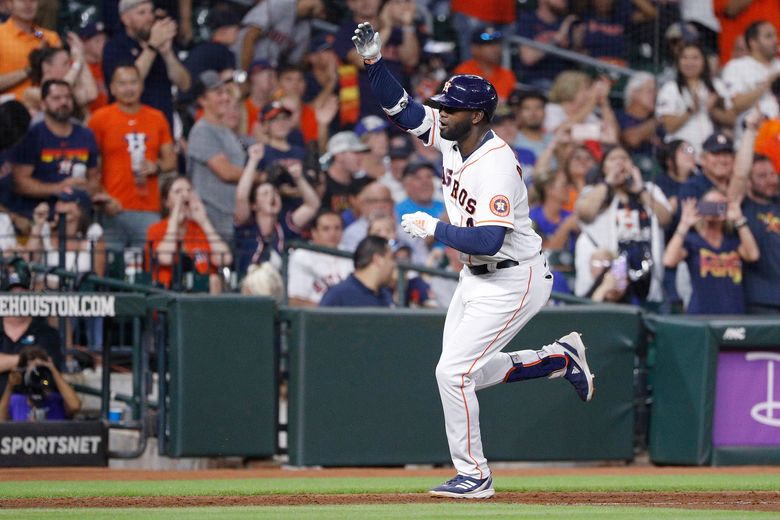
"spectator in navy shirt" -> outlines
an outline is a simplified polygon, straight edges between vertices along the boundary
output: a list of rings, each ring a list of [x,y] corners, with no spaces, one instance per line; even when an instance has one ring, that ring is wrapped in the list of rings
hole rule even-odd
[[[539,0],[538,7],[535,11],[524,11],[520,13],[517,23],[517,34],[538,42],[556,46],[565,49],[571,49],[572,45],[570,34],[571,28],[578,18],[574,15],[565,16],[568,10],[568,2],[564,0]],[[520,46],[520,69],[517,74],[520,83],[529,84],[543,90],[548,89],[559,72],[568,68],[573,68],[571,62],[528,46]]]
[[[618,65],[626,65],[626,51],[625,28],[629,23],[631,12],[631,4],[629,0],[592,0],[588,5],[588,9],[584,14],[582,24],[576,28],[574,32],[575,46],[582,52],[586,53],[595,58]]]
[[[98,191],[99,180],[96,168],[98,153],[95,137],[89,129],[72,121],[74,107],[71,86],[63,80],[47,80],[41,87],[42,104],[44,111],[44,120],[32,126],[26,135],[10,153],[9,161],[12,165],[14,190],[20,197],[14,207],[22,215],[31,219],[34,207],[41,202],[55,203],[56,195],[68,188],[88,189],[91,193]]]
[[[759,248],[737,202],[728,203],[725,195],[712,188],[698,201],[690,197],[683,200],[680,222],[674,235],[667,245],[663,260],[665,266],[672,268],[685,259],[690,273],[692,293],[687,309],[687,314],[742,314],[746,311],[743,290],[743,262],[756,262],[759,258]],[[725,226],[728,218],[736,231],[730,234]]]
[[[706,139],[702,146],[703,151],[701,155],[701,174],[691,176],[684,185],[680,187],[679,199],[694,198],[698,200],[705,193],[713,188],[725,193],[733,170],[734,162],[734,144],[730,138],[721,132],[716,132]]]
[[[171,93],[172,84],[182,91],[187,91],[192,83],[190,74],[177,58],[173,44],[177,31],[177,23],[170,18],[155,19],[154,5],[148,0],[120,0],[118,7],[119,15],[125,30],[117,32],[107,43],[104,49],[103,64],[104,78],[112,78],[114,69],[120,64],[129,62],[135,64],[144,80],[144,87],[141,102],[162,111],[172,127],[173,103]]]
[[[741,140],[735,163],[734,175],[729,185],[729,200],[741,201],[741,206],[747,225],[756,239],[761,255],[757,262],[746,265],[744,269],[744,283],[747,312],[753,314],[780,314],[780,242],[780,181],[769,157],[754,154],[754,142],[760,119],[757,113],[753,112],[746,115],[746,128]]]
[[[385,238],[374,236],[368,236],[359,243],[353,257],[353,262],[355,270],[347,279],[332,287],[326,292],[319,304],[322,307],[334,306],[369,307],[391,307],[393,303],[392,291],[389,286],[392,282],[393,275],[396,265],[392,249]]]

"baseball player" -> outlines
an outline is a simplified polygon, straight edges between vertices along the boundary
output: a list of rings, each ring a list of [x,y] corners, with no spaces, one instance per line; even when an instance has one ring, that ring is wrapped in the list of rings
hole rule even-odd
[[[542,377],[567,379],[583,401],[590,401],[594,391],[593,376],[586,361],[585,348],[578,333],[573,332],[540,349],[503,353],[502,349],[547,302],[551,292],[553,278],[541,253],[541,239],[531,228],[527,194],[520,167],[511,148],[490,130],[490,120],[498,102],[494,86],[477,75],[456,75],[446,82],[441,93],[432,98],[441,108],[435,109],[415,102],[388,71],[381,58],[381,38],[368,22],[358,26],[352,39],[366,66],[372,89],[387,115],[399,126],[443,153],[443,192],[450,225],[422,212],[402,215],[402,226],[411,236],[422,238],[430,236],[460,251],[464,268],[446,316],[441,357],[436,368],[436,376],[444,412],[446,430],[451,456],[457,473],[455,477],[430,491],[433,496],[460,498],[488,498],[494,495],[491,473],[483,454],[479,424],[479,405],[475,391],[503,382],[512,382]]]

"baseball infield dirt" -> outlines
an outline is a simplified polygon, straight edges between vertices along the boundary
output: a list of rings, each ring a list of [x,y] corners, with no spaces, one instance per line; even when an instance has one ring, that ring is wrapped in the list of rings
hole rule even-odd
[[[503,503],[532,504],[599,505],[758,511],[780,512],[780,492],[770,491],[728,492],[542,492],[499,492],[492,501]],[[5,469],[0,475],[0,481],[37,480],[113,480],[232,479],[317,477],[322,478],[335,477],[450,476],[451,470],[356,469],[288,470],[275,468],[246,470],[215,470],[182,472],[98,469],[90,468]],[[401,493],[397,494],[331,494],[232,496],[99,497],[46,499],[45,506],[53,508],[160,507],[307,505],[404,503],[434,503],[445,499],[435,499],[423,493]],[[664,468],[631,466],[626,467],[572,468],[536,468],[496,471],[496,477],[515,475],[525,476],[544,475],[662,475],[733,474],[737,479],[740,474],[780,473],[780,468],[773,467],[729,468]],[[41,499],[1,499],[0,509],[41,507]]]

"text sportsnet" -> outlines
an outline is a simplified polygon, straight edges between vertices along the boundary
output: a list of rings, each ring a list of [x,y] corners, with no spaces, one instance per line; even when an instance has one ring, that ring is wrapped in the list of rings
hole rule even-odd
[[[47,317],[115,317],[115,296],[103,295],[47,295],[25,294],[6,294],[0,296],[0,316]]]
[[[24,437],[3,437],[0,441],[0,455],[15,455],[21,453],[28,455],[83,455],[96,454],[101,441],[101,436],[26,436]]]

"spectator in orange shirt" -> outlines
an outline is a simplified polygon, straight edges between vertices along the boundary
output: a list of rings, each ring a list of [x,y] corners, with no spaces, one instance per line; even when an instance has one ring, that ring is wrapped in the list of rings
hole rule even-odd
[[[116,102],[95,112],[88,124],[95,134],[102,159],[102,186],[107,195],[119,203],[106,207],[110,217],[106,223],[107,236],[111,245],[115,247],[142,245],[148,227],[155,222],[161,206],[158,179],[159,173],[175,170],[176,160],[170,129],[163,113],[140,102],[143,84],[139,71],[132,63],[115,67],[110,87]]]
[[[189,180],[184,177],[171,177],[162,184],[161,193],[165,203],[162,213],[163,219],[148,228],[146,252],[147,262],[151,268],[153,279],[166,287],[179,290],[183,289],[181,273],[191,272],[210,276],[210,292],[218,292],[218,280],[215,274],[215,268],[230,265],[232,261],[232,256],[229,248],[216,231],[209,219],[202,201],[193,189]]]
[[[30,79],[30,69],[28,65],[28,55],[34,50],[45,46],[56,47],[61,47],[62,43],[58,35],[54,32],[38,27],[34,22],[38,7],[38,0],[8,0],[7,5],[11,17],[0,25],[0,82],[0,94],[12,94],[18,99],[31,84]]]
[[[752,23],[762,20],[766,20],[774,26],[776,31],[780,34],[780,3],[776,0],[712,0],[715,12],[721,25],[721,30],[718,38],[720,50],[720,62],[725,65],[732,57],[732,53],[736,41]]]
[[[759,128],[755,143],[755,153],[763,155],[769,158],[773,165],[775,171],[780,172],[780,118],[774,118],[763,121]]]
[[[506,101],[514,88],[517,80],[513,72],[501,66],[503,36],[501,32],[492,27],[483,27],[473,32],[471,43],[471,50],[472,58],[458,65],[454,71],[455,74],[475,74],[483,77],[493,84],[501,101]]]
[[[94,22],[86,25],[78,31],[78,35],[83,43],[83,56],[87,66],[91,72],[96,84],[98,91],[98,95],[96,99],[90,103],[89,109],[93,112],[109,103],[108,96],[108,91],[104,76],[102,67],[103,57],[103,50],[107,41],[107,36],[102,22]]]

